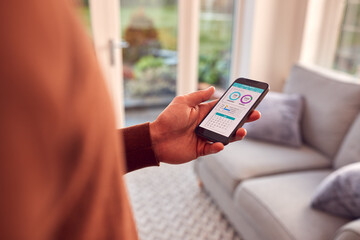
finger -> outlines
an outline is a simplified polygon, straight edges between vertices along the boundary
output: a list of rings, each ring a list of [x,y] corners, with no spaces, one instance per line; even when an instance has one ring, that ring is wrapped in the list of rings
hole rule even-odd
[[[257,120],[260,119],[261,115],[261,113],[259,111],[255,110],[250,114],[250,115],[248,119],[247,118],[247,122],[252,122]]]
[[[204,147],[203,154],[203,155],[207,155],[216,153],[224,149],[224,145],[222,143],[218,142],[214,143],[206,143]]]
[[[198,105],[203,102],[209,100],[214,93],[215,92],[215,88],[213,87],[209,87],[209,88],[195,92],[185,95],[184,96],[187,102],[190,106],[194,106]]]
[[[231,140],[231,142],[238,141],[244,139],[244,137],[245,137],[247,133],[246,129],[242,128],[239,128],[236,133],[235,137]]]
[[[200,114],[199,118],[202,119],[205,117],[205,116],[218,101],[218,99],[213,101],[205,103],[204,103],[200,105]]]

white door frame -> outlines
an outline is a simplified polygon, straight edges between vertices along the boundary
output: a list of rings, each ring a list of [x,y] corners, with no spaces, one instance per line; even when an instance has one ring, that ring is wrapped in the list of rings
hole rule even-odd
[[[107,0],[105,1],[89,0],[90,9],[91,23],[93,38],[96,54],[102,68],[103,72],[109,91],[111,97],[112,97],[116,119],[116,124],[118,128],[125,126],[124,115],[123,81],[122,68],[122,51],[120,46],[120,29],[119,0]]]

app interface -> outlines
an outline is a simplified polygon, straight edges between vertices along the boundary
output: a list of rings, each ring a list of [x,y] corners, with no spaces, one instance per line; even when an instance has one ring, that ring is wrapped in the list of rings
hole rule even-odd
[[[234,83],[222,98],[202,122],[199,126],[207,129],[219,134],[229,137],[232,132],[240,122],[245,115],[252,106],[260,96],[264,89],[257,88],[242,84]]]

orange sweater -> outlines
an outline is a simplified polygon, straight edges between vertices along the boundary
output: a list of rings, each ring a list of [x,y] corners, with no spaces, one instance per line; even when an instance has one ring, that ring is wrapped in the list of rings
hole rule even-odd
[[[122,176],[124,172],[124,154],[121,134],[115,130],[114,116],[111,103],[90,42],[80,25],[69,2],[64,0],[13,0],[0,2],[0,171],[0,239],[136,239],[137,235]],[[143,167],[157,164],[151,145],[148,123],[123,130],[129,171]]]

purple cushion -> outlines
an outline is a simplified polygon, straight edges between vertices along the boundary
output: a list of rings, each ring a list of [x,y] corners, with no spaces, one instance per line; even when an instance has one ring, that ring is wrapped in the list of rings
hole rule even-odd
[[[248,132],[247,137],[255,139],[277,143],[296,147],[300,147],[302,143],[301,137],[300,122],[303,105],[303,99],[301,95],[297,94],[290,94],[270,92],[259,105],[257,108],[262,114],[261,119],[252,123],[248,123],[244,125]]]
[[[327,212],[333,214],[343,217],[350,218],[360,218],[360,163],[354,163],[343,167],[335,171],[325,178],[317,188],[312,200],[312,205],[313,207]]]

